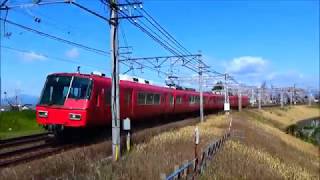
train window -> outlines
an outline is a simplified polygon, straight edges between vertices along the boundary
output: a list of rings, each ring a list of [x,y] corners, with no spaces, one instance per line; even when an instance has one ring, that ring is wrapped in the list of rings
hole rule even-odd
[[[138,95],[138,103],[139,105],[143,105],[146,104],[146,94],[141,92],[139,92]]]
[[[110,105],[111,103],[111,90],[110,89],[106,89],[104,90],[105,98],[105,103],[106,105]]]
[[[170,105],[172,106],[174,103],[174,98],[171,94],[170,96]]]
[[[194,96],[189,96],[189,104],[194,104]]]
[[[130,104],[131,98],[131,92],[129,91],[127,91],[125,97],[125,102],[128,106]]]
[[[48,76],[47,80],[45,85],[40,99],[39,104],[59,105],[63,105],[68,92],[72,77],[68,76],[57,76],[51,75],[53,76]]]
[[[89,85],[90,79],[86,78],[84,78],[74,77],[72,84],[70,89],[68,98],[79,99],[85,99],[89,97],[87,97],[88,91],[87,93],[88,89],[90,91],[92,90],[88,88],[90,87]]]
[[[182,97],[181,96],[177,96],[176,99],[176,103],[178,104],[182,104]]]
[[[195,103],[199,104],[200,102],[200,98],[201,97],[197,96],[195,98]]]
[[[154,104],[160,104],[160,94],[154,94]]]
[[[139,92],[138,95],[138,104],[141,105],[159,105],[161,103],[160,100],[161,97],[160,94],[147,93]]]
[[[146,104],[150,104],[149,105],[154,103],[154,95],[150,93],[147,94]]]

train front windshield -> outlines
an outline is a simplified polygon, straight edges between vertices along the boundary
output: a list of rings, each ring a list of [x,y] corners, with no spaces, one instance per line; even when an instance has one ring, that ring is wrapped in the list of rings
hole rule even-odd
[[[64,103],[67,97],[73,99],[89,99],[90,97],[92,86],[92,81],[88,78],[84,78],[68,76],[58,76],[54,75],[52,76],[48,76],[46,83],[41,96],[39,104],[42,105],[64,105]]]

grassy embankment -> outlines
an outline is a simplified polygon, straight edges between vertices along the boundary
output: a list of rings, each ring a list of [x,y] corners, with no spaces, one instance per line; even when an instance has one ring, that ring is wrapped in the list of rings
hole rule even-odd
[[[35,112],[30,110],[25,110],[27,111],[22,111],[20,112],[16,111],[4,112],[0,112],[0,139],[10,138],[19,136],[32,134],[35,133],[39,133],[44,131],[36,122],[35,116]]]
[[[317,147],[287,134],[280,128],[291,123],[299,119],[304,119],[309,117],[318,115],[319,109],[310,110],[309,108],[300,106],[284,110],[285,114],[275,108],[270,108],[262,111],[256,110],[245,110],[241,113],[233,112],[233,128],[236,134],[243,137],[235,137],[230,140],[226,144],[209,165],[200,179],[308,179],[319,179],[319,153]],[[108,160],[102,160],[106,155],[106,144],[101,143],[87,148],[81,148],[40,160],[10,168],[4,169],[0,172],[0,178],[9,179],[42,179],[46,178],[61,179],[160,179],[160,173],[171,173],[174,169],[175,165],[180,165],[186,160],[192,159],[194,151],[193,136],[195,125],[190,125],[185,127],[162,133],[151,137],[142,143],[135,145],[130,153],[122,158],[119,162],[113,163]],[[214,140],[218,138],[224,133],[228,126],[228,122],[223,115],[210,115],[204,123],[198,124],[200,131],[200,149],[202,149]],[[274,116],[276,110],[280,115]],[[272,117],[268,116],[272,113]],[[284,118],[282,121],[280,117]]]
[[[304,106],[297,106],[290,108],[286,108],[282,110],[275,108],[269,108],[262,110],[247,110],[243,112],[234,114],[234,128],[243,138],[235,138],[227,142],[223,152],[219,153],[213,163],[207,168],[206,172],[201,179],[240,179],[300,179],[320,179],[320,170],[319,147],[303,141],[292,136],[284,132],[285,128],[291,124],[303,119],[319,116],[319,108],[311,108]]]

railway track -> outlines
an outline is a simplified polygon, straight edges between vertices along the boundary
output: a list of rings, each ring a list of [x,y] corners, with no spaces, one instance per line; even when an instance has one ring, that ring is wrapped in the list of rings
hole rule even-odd
[[[0,141],[0,168],[5,167],[10,165],[14,165],[18,163],[24,162],[36,159],[40,157],[46,156],[58,151],[63,147],[57,145],[50,137],[50,133],[40,133],[42,134],[38,134],[9,139]]]
[[[23,136],[15,138],[8,139],[2,140],[0,140],[0,149],[6,148],[8,147],[20,145],[34,142],[42,140],[45,140],[49,138],[50,134],[48,133],[42,133],[38,134],[31,135],[25,136]]]

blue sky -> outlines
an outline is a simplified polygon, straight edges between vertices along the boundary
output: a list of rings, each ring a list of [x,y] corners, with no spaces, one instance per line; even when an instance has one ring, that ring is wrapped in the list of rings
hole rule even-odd
[[[300,87],[319,87],[319,1],[283,1],[251,1],[170,0],[144,0],[143,8],[150,14],[184,46],[193,53],[202,52],[204,61],[214,69],[218,71],[231,73],[238,81],[251,85],[258,85],[265,80],[270,84],[277,86],[291,86],[295,84]],[[5,32],[12,34],[8,37],[1,36],[2,45],[19,49],[27,50],[27,53],[16,52],[8,49],[2,49],[2,89],[12,94],[17,89],[24,94],[39,95],[47,74],[55,72],[74,72],[77,65],[81,65],[81,71],[89,73],[97,69],[110,75],[110,57],[98,55],[81,49],[45,38],[6,24]],[[38,7],[18,8],[9,12],[7,19],[60,37],[103,50],[109,51],[109,24],[73,6],[64,4]],[[171,55],[140,31],[125,20],[121,20],[121,30],[124,32],[129,45],[133,47],[133,57]],[[164,77],[154,72],[143,69],[128,73],[158,82],[164,82]],[[104,9],[103,5],[96,0],[85,1],[78,0],[78,2],[102,14],[109,15]],[[74,61],[79,63],[69,63],[56,60],[56,58]],[[15,4],[29,0],[16,1],[10,0],[9,4]],[[42,22],[36,23],[33,17],[39,17]],[[120,45],[124,45],[121,33],[119,37]],[[121,72],[125,72],[127,68],[122,66]]]

